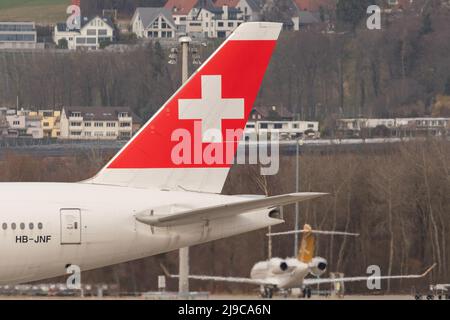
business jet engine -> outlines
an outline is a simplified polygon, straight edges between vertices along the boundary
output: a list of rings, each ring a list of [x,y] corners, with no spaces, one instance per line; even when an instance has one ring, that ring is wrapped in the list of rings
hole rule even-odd
[[[315,276],[318,277],[325,273],[325,272],[327,268],[327,260],[321,257],[314,257],[310,263],[309,262],[310,273]]]
[[[269,263],[269,267],[272,273],[275,274],[281,274],[287,272],[291,269],[286,261],[282,259],[276,258],[272,258]]]

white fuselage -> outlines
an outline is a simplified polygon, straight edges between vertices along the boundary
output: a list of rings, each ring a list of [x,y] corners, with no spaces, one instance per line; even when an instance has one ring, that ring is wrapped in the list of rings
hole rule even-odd
[[[231,217],[212,220],[208,224],[199,223],[175,227],[151,227],[136,220],[135,215],[146,210],[153,211],[153,215],[172,213],[203,207],[241,201],[241,197],[189,192],[181,192],[76,183],[0,183],[0,253],[0,285],[21,283],[49,278],[65,274],[67,265],[77,265],[84,271],[137,259],[258,229],[283,222],[284,221],[268,217],[269,210],[260,210]]]
[[[254,266],[251,271],[251,278],[257,280],[264,280],[273,283],[277,283],[276,287],[283,290],[285,289],[300,288],[303,286],[303,282],[306,276],[311,273],[309,265],[294,258],[281,259],[279,258],[272,258],[271,260],[258,262]],[[287,269],[284,271],[279,268],[280,263],[286,263]]]

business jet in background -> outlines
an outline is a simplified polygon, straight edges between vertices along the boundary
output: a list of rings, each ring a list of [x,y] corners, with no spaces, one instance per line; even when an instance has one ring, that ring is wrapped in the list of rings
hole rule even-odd
[[[427,275],[434,267],[434,265],[420,275],[380,276],[368,276],[336,278],[318,278],[326,272],[328,264],[326,259],[319,257],[314,257],[315,245],[315,234],[328,235],[353,236],[359,236],[359,234],[336,231],[329,231],[313,230],[310,225],[306,224],[302,230],[292,231],[268,234],[268,236],[278,236],[299,233],[303,234],[297,258],[274,258],[256,263],[251,270],[249,278],[227,277],[200,275],[189,275],[189,279],[248,284],[259,285],[262,298],[272,298],[274,292],[278,291],[287,296],[291,293],[292,289],[302,288],[303,297],[311,298],[311,286],[319,284],[328,284],[372,280],[395,279],[410,279],[421,278]],[[165,267],[161,266],[168,277],[178,278],[178,275],[170,275]],[[310,275],[316,278],[305,278]]]
[[[207,155],[233,146],[235,151],[241,137],[234,137],[232,141],[225,140],[227,130],[243,132],[282,27],[279,23],[243,23],[118,153],[102,170],[91,179],[77,183],[0,183],[0,284],[16,284],[64,275],[68,266],[77,265],[83,271],[134,260],[267,227],[284,222],[278,214],[277,207],[318,197],[321,193],[296,193],[256,199],[242,196],[226,196],[220,194],[234,158],[235,152],[222,153],[222,161],[211,162]],[[189,142],[182,139],[183,134],[195,135],[195,129],[200,132],[198,141],[194,139],[185,151],[174,158],[178,145]]]

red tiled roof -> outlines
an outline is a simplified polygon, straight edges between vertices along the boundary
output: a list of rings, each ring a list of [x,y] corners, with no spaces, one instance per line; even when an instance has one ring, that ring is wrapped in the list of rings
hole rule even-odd
[[[199,0],[168,0],[166,4],[165,3],[165,8],[170,10],[174,15],[186,15],[194,8],[198,1]]]
[[[239,2],[239,0],[216,0],[215,2],[215,6],[220,7],[226,6],[235,8]]]
[[[310,11],[318,11],[321,7],[325,8],[334,9],[336,8],[336,0],[294,0],[295,3],[300,10],[305,11],[305,10]]]

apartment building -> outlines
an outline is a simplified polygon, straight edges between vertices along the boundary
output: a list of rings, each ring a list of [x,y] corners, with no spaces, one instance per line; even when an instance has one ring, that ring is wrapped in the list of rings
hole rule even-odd
[[[0,22],[0,49],[35,49],[38,47],[37,40],[37,34],[35,24],[34,22]]]
[[[83,140],[125,140],[130,139],[136,130],[136,123],[139,123],[139,119],[133,114],[130,108],[126,107],[64,107],[61,113],[60,130],[60,139]]]

